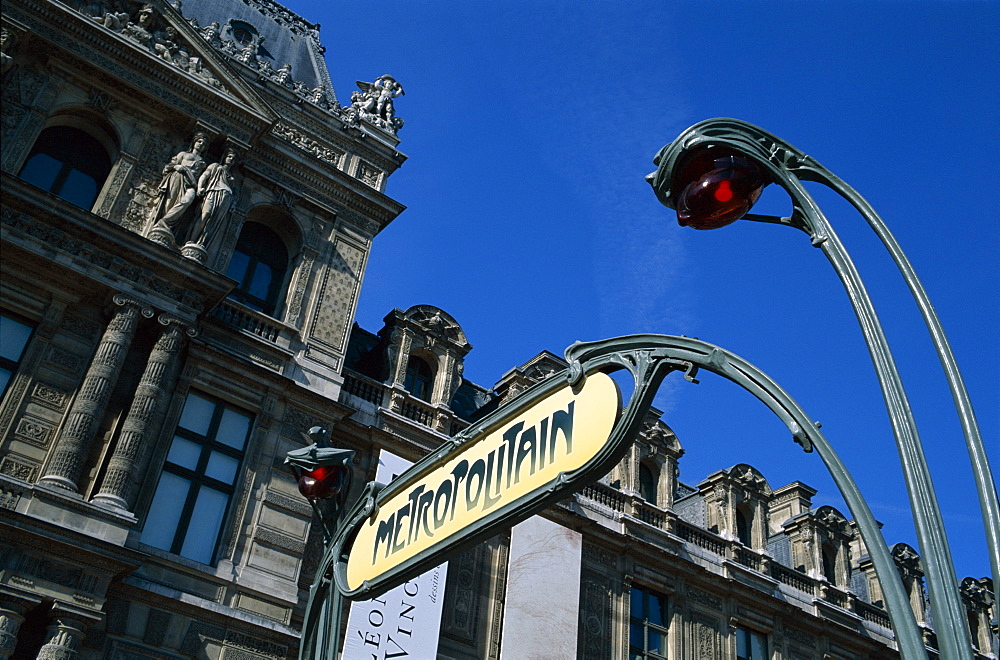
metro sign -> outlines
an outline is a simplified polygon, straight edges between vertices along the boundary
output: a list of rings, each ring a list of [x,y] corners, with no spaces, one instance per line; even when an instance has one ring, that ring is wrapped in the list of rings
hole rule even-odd
[[[341,557],[334,572],[339,590],[350,599],[370,598],[443,561],[446,557],[525,519],[581,488],[581,477],[590,482],[608,472],[631,441],[609,445],[622,412],[621,394],[615,381],[607,373],[593,372],[574,385],[564,372],[534,386],[512,402],[470,428],[409,469],[381,491],[372,483],[348,518],[335,544],[334,557]]]

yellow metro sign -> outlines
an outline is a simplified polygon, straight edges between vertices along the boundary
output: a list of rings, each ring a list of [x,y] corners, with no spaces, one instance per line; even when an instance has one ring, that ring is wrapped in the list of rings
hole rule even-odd
[[[549,387],[522,402],[500,410],[476,428],[470,436],[446,445],[409,469],[367,502],[363,500],[351,515],[337,543],[338,556],[347,558],[337,564],[336,579],[340,590],[351,598],[368,597],[406,579],[423,567],[432,567],[470,538],[476,539],[501,526],[509,526],[537,512],[568,489],[567,476],[593,463],[605,450],[621,412],[621,394],[613,378],[599,372],[587,376],[577,388],[562,378],[559,387]]]

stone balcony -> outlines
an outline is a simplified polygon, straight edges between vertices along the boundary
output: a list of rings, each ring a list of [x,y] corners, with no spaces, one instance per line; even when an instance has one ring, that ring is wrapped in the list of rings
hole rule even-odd
[[[216,306],[202,325],[201,332],[205,341],[278,373],[287,373],[295,355],[294,345],[299,341],[299,330],[274,318],[229,299],[225,299]]]
[[[453,436],[468,426],[469,422],[460,418],[447,406],[433,404],[413,396],[403,388],[375,380],[361,374],[345,369],[340,401],[370,415],[381,417],[383,426],[390,420],[405,420],[404,423],[417,427],[424,432],[429,432],[441,439]]]
[[[624,524],[631,535],[643,536],[653,543],[659,542],[681,547],[691,559],[734,580],[813,610],[844,625],[849,622],[855,628],[863,628],[870,634],[892,640],[891,623],[887,612],[879,606],[865,601],[851,592],[776,561],[766,552],[747,547],[738,541],[719,535],[679,518],[675,512],[658,507],[637,496],[599,482],[585,487],[562,506],[595,514],[609,525]],[[643,529],[648,529],[650,534],[643,534]]]

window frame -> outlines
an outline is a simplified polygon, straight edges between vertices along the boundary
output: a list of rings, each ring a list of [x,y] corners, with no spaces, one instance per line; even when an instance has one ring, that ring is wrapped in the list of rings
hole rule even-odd
[[[629,660],[663,660],[669,658],[669,627],[670,615],[668,598],[663,594],[643,586],[632,584],[629,594],[629,622],[628,655]],[[659,603],[660,621],[653,621],[649,618],[650,610],[649,603],[652,598],[658,599]],[[650,650],[649,640],[651,632],[659,635],[662,640],[661,651]],[[634,616],[634,600],[637,593],[641,595],[640,617]],[[641,647],[635,644],[636,640],[634,636],[635,627],[639,628],[642,634]]]
[[[252,436],[256,417],[246,410],[199,390],[190,390],[187,394],[160,468],[147,511],[140,543],[153,547],[198,563],[213,566],[217,563],[219,548],[224,538],[224,531],[231,515],[234,496],[239,490],[242,470]],[[226,500],[218,529],[207,562],[184,554],[183,549],[187,540],[199,495],[205,487],[225,494]],[[159,524],[151,518],[164,473],[183,479],[187,482],[187,491],[168,548],[148,542],[145,535],[149,524]],[[193,395],[214,405],[205,435],[181,426],[184,412]],[[241,448],[235,448],[217,437],[226,410],[248,418],[247,429]],[[177,438],[199,446],[199,454],[194,469],[172,462],[169,457]],[[237,460],[231,484],[207,474],[213,453]]]
[[[40,131],[19,170],[18,175],[22,180],[64,200],[68,203],[88,211],[92,210],[114,169],[116,159],[113,151],[108,149],[108,140],[88,129],[90,125],[70,117],[46,126]],[[65,186],[74,172],[79,173],[94,183],[93,197],[88,204],[81,204],[77,199],[63,195],[69,192]],[[37,177],[25,178],[24,174],[37,156],[45,156],[59,165],[54,177],[47,176],[44,180]],[[90,152],[73,153],[80,150],[81,138],[89,143]],[[69,131],[76,133],[71,140],[67,134],[60,137],[57,133],[65,133]],[[83,154],[86,158],[77,158]]]
[[[417,355],[410,355],[408,359],[404,377],[404,389],[413,397],[426,402],[430,402],[433,390],[435,375],[433,367],[428,362],[428,361]],[[414,365],[420,365],[427,371],[423,373],[420,369],[414,368]],[[418,383],[420,386],[420,392],[414,391]]]
[[[241,229],[226,271],[226,276],[238,281],[237,286],[228,294],[229,298],[275,319],[282,302],[282,294],[286,279],[291,268],[291,260],[289,250],[278,232],[264,223],[248,220]],[[266,298],[260,298],[250,292],[254,277],[260,263],[270,269],[272,273]],[[275,255],[274,248],[283,251],[284,259],[280,269],[276,268],[277,260],[273,262],[260,258],[269,254],[266,249],[274,238],[278,241],[277,246],[273,246],[270,255]],[[240,273],[234,274],[232,270],[237,253],[247,257],[247,262]],[[247,231],[259,232],[257,236],[244,237]],[[245,247],[254,247],[253,252],[241,249],[241,243]],[[252,224],[261,229],[252,228]]]
[[[37,329],[37,325],[18,315],[4,310],[0,310],[0,315],[8,320],[23,326],[28,329],[28,333],[19,351],[16,359],[11,359],[0,355],[0,368],[11,373],[6,383],[0,387],[0,400],[1,402],[9,390],[23,361]]]
[[[736,660],[768,660],[770,657],[769,645],[767,635],[743,626],[736,626],[734,637],[735,643],[735,654]],[[762,650],[760,657],[754,654],[753,640],[758,640]],[[747,655],[741,655],[744,651],[745,648]],[[741,649],[741,641],[744,643]],[[744,639],[740,640],[742,635]]]

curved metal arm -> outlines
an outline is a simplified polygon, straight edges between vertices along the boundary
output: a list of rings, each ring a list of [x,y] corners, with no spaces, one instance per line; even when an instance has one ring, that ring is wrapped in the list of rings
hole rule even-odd
[[[813,245],[821,248],[843,283],[860,324],[879,380],[902,464],[921,552],[926,561],[928,584],[933,604],[941,653],[946,660],[969,657],[971,645],[944,526],[916,425],[889,345],[861,277],[836,233],[819,207],[802,185],[802,179],[826,184],[860,209],[894,257],[923,312],[958,406],[974,471],[989,542],[995,589],[998,584],[998,533],[1000,522],[992,478],[968,399],[949,347],[942,342],[943,332],[921,286],[888,230],[863,199],[813,159],[777,137],[749,123],[733,119],[713,119],[694,125],[656,155],[657,171],[647,177],[661,202],[672,208],[676,192],[671,190],[673,169],[684,152],[713,145],[724,145],[742,152],[759,162],[792,197],[794,212],[791,218],[770,220],[802,229],[810,235]]]
[[[894,628],[902,657],[908,660],[927,658],[925,646],[896,567],[876,521],[856,484],[832,446],[807,414],[781,387],[753,365],[725,349],[696,339],[661,335],[637,335],[596,342],[574,344],[565,351],[571,372],[582,372],[580,364],[587,363],[590,370],[606,363],[618,362],[621,353],[648,353],[648,359],[655,361],[667,359],[696,366],[726,378],[747,390],[771,409],[788,427],[795,441],[807,451],[815,449],[828,469],[854,518],[870,555],[887,604],[887,609]]]
[[[810,158],[809,168],[816,174],[814,181],[825,184],[850,202],[866,220],[893,258],[917,305],[927,327],[949,386],[963,432],[976,484],[988,547],[993,579],[994,602],[1000,603],[1000,505],[988,458],[968,392],[941,322],[920,280],[901,247],[882,219],[865,199],[850,186]]]

